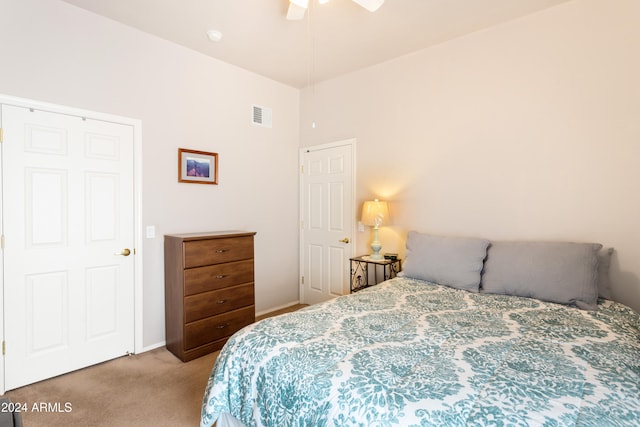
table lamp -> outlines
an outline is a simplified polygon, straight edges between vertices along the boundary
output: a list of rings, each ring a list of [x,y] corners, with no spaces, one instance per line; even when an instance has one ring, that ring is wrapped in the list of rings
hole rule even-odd
[[[372,201],[365,201],[363,205],[361,222],[365,225],[369,226],[373,226],[374,234],[373,242],[371,244],[372,254],[370,255],[370,259],[375,260],[382,260],[384,256],[380,255],[381,245],[378,239],[378,227],[389,224],[389,216],[388,205],[386,201],[380,201],[376,199]]]

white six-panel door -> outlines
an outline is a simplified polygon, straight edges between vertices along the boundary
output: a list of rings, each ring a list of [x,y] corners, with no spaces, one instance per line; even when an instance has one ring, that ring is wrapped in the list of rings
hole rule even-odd
[[[353,141],[343,142],[304,150],[301,155],[303,165],[301,191],[302,217],[301,252],[301,266],[303,281],[301,288],[301,299],[303,303],[312,304],[327,300],[348,292],[349,288],[349,258],[353,256],[353,225],[354,221],[353,182]]]
[[[134,351],[134,246],[133,130],[132,126],[3,104],[1,114],[4,137],[2,143],[4,262],[5,388],[8,390],[117,357]]]

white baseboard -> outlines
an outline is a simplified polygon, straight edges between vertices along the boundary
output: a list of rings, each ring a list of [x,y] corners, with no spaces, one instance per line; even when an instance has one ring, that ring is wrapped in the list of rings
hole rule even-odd
[[[295,305],[300,304],[300,300],[288,303],[275,307],[270,308],[270,309],[259,312],[256,313],[256,317],[258,317],[269,313],[287,308]]]
[[[153,350],[158,348],[163,347],[167,344],[166,343],[165,341],[157,343],[156,343],[149,346],[146,346],[141,349],[143,350],[136,354],[138,354]]]

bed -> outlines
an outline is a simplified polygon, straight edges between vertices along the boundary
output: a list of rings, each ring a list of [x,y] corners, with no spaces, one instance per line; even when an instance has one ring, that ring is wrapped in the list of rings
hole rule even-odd
[[[439,237],[410,232],[407,242],[407,259],[402,276],[356,293],[255,323],[233,335],[219,354],[203,397],[201,425],[295,426],[637,426],[640,419],[640,316],[624,305],[601,296],[608,292],[602,281],[610,251],[597,244],[541,242],[491,242],[480,239]]]

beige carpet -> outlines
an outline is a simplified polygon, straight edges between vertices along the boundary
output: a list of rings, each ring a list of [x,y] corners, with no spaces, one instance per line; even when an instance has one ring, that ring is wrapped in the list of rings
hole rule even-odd
[[[117,359],[7,392],[6,396],[16,403],[26,404],[28,410],[21,415],[25,427],[56,426],[110,426],[199,426],[201,402],[210,372],[218,352],[210,354],[186,363],[182,362],[164,348],[160,348],[140,354]],[[300,309],[303,305],[297,305],[260,318]],[[44,412],[33,410],[40,408],[43,403]]]

